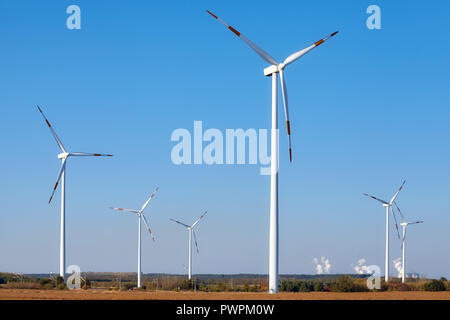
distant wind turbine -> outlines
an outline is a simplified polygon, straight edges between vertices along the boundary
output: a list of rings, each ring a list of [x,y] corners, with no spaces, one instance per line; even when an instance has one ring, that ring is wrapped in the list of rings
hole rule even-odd
[[[199,252],[198,247],[196,235],[194,229],[194,228],[205,215],[206,215],[207,211],[205,211],[200,217],[199,219],[198,219],[190,226],[177,220],[171,219],[170,220],[179,224],[187,228],[188,232],[188,243],[189,241],[188,248],[188,279],[191,279],[192,275],[192,234],[193,234],[197,251],[197,253]]]
[[[392,213],[394,218],[398,237],[399,237],[397,220],[394,212],[392,206],[394,203],[396,206],[395,200],[399,193],[402,189],[406,181],[403,181],[402,185],[400,186],[398,190],[394,195],[389,202],[378,198],[374,196],[364,193],[364,195],[378,201],[382,203],[383,207],[387,208],[386,209],[386,241],[385,264],[385,281],[387,282],[389,279],[389,211],[391,210]],[[400,210],[399,210],[400,214],[401,214]]]
[[[58,159],[61,159],[62,163],[58,176],[48,203],[50,203],[56,190],[60,180],[61,180],[61,210],[60,233],[60,264],[59,273],[65,282],[65,263],[66,259],[65,244],[65,184],[66,162],[69,157],[82,156],[113,156],[110,154],[90,153],[80,152],[73,152],[71,153],[66,150],[50,123],[45,116],[41,108],[37,106],[38,109],[44,119],[59,147],[62,153],[58,154]]]
[[[290,64],[294,62],[322,43],[338,33],[337,31],[307,47],[290,55],[281,63],[276,60],[266,52],[248,39],[241,33],[214,14],[207,10],[207,13],[220,22],[249,46],[265,61],[271,65],[264,69],[264,76],[272,76],[272,119],[271,142],[271,181],[270,204],[269,261],[269,293],[278,293],[278,278],[279,270],[278,265],[279,257],[278,252],[279,246],[278,241],[279,237],[278,232],[278,156],[279,152],[278,137],[278,97],[277,74],[280,75],[281,88],[283,99],[287,129],[289,153],[290,162],[292,162],[291,133],[288,105],[287,89],[284,77],[284,69]]]
[[[150,201],[155,195],[156,193],[159,189],[157,186],[156,188],[141,208],[140,210],[127,209],[121,208],[110,207],[110,209],[125,212],[130,212],[138,214],[138,260],[137,283],[137,287],[140,288],[141,286],[141,273],[142,275],[141,268],[141,220],[142,218],[149,232],[152,237],[152,240],[155,241],[155,239],[150,228],[146,218],[143,213],[143,212],[148,205]]]
[[[405,283],[405,241],[406,234],[407,228],[408,225],[417,224],[423,223],[423,221],[408,222],[404,221],[401,224],[402,228],[403,226],[402,246],[402,283]]]

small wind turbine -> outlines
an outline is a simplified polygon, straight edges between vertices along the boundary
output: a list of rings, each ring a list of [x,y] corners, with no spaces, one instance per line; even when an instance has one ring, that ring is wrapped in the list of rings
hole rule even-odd
[[[60,233],[60,269],[59,273],[65,282],[65,260],[66,255],[65,250],[65,172],[67,159],[70,157],[79,156],[113,156],[110,154],[88,153],[82,152],[77,152],[69,153],[65,148],[56,134],[56,133],[47,119],[39,106],[37,107],[44,119],[49,128],[61,151],[58,157],[62,162],[61,168],[59,172],[57,180],[54,187],[50,198],[48,202],[50,204],[51,201],[56,190],[60,180],[61,180],[61,210]]]
[[[395,214],[393,210],[392,204],[395,204],[400,213],[401,215],[401,213],[398,207],[395,202],[395,200],[399,193],[402,189],[406,181],[403,181],[402,185],[400,186],[398,190],[394,195],[389,202],[367,194],[368,193],[364,193],[364,195],[376,200],[382,203],[383,207],[387,208],[386,209],[386,241],[385,264],[385,281],[387,282],[389,278],[389,210],[391,210],[395,221],[397,232],[398,238],[399,237],[397,221]]]
[[[130,212],[138,214],[138,267],[137,276],[138,280],[137,287],[140,288],[141,286],[141,220],[142,218],[149,232],[152,237],[152,240],[155,241],[155,239],[149,226],[146,218],[143,213],[143,212],[151,200],[159,189],[157,186],[155,190],[146,201],[140,210],[136,210],[120,208],[110,207],[110,209],[115,210],[123,211],[126,212]]]
[[[404,221],[401,224],[402,228],[403,226],[402,246],[402,283],[405,283],[405,244],[406,230],[408,225],[415,224],[423,223],[423,221],[408,222]]]
[[[278,252],[279,247],[278,242],[279,237],[278,234],[278,156],[279,152],[278,139],[278,119],[277,74],[280,75],[281,88],[282,92],[287,129],[290,162],[292,162],[291,136],[288,106],[287,90],[283,72],[286,67],[303,56],[310,51],[338,33],[337,31],[307,47],[290,55],[281,63],[278,62],[266,52],[248,39],[238,31],[211,12],[206,10],[212,17],[219,21],[254,50],[263,60],[271,65],[264,69],[264,76],[272,76],[272,119],[271,142],[271,181],[270,204],[270,228],[269,239],[270,243],[269,250],[269,293],[278,293],[278,259],[279,261]]]
[[[199,252],[198,247],[196,235],[194,229],[193,231],[194,228],[205,215],[206,215],[207,211],[205,211],[200,217],[199,219],[198,219],[190,226],[181,222],[177,220],[171,219],[170,220],[175,222],[187,228],[188,232],[188,239],[189,243],[188,248],[189,255],[188,256],[188,279],[191,279],[192,273],[192,234],[193,234],[197,251],[197,253]]]

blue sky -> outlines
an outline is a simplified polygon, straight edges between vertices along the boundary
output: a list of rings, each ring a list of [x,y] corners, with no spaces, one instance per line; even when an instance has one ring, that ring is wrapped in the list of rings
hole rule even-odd
[[[59,255],[59,190],[51,206],[46,204],[59,169],[58,149],[35,106],[40,104],[66,147],[72,151],[114,153],[114,158],[69,159],[67,174],[67,265],[76,264],[84,271],[136,271],[137,218],[110,211],[110,205],[139,209],[156,185],[161,188],[146,214],[158,240],[154,244],[146,234],[143,243],[143,272],[182,273],[187,260],[187,233],[168,218],[193,221],[207,208],[210,213],[198,227],[200,254],[194,256],[194,273],[267,273],[268,267],[269,176],[259,176],[259,165],[174,165],[170,160],[172,131],[180,127],[192,131],[194,119],[203,121],[203,128],[269,128],[271,81],[262,75],[266,64],[252,50],[204,11],[211,10],[279,60],[339,29],[339,34],[286,69],[290,107],[294,161],[290,165],[280,103],[280,273],[314,273],[313,257],[329,257],[332,273],[350,272],[360,258],[384,268],[384,210],[378,203],[361,195],[365,192],[389,199],[404,178],[408,181],[397,202],[410,220],[424,219],[425,224],[409,227],[407,242],[407,271],[433,276],[450,276],[449,242],[450,138],[449,43],[448,2],[364,1],[338,2],[324,1],[197,1],[193,2],[105,1],[1,1],[0,100],[3,122],[0,128],[0,201],[0,271],[23,272],[57,272]],[[82,30],[66,29],[66,8],[73,3],[81,7]],[[371,4],[380,5],[382,30],[368,30],[366,8]],[[400,244],[391,225],[391,261],[400,256]]]

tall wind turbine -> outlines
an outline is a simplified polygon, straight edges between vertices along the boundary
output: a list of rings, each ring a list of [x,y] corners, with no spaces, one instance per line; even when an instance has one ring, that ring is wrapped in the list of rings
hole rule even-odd
[[[402,228],[403,227],[402,246],[402,283],[405,283],[405,241],[407,226],[412,224],[416,224],[423,223],[423,221],[408,222],[404,220],[401,224]]]
[[[403,181],[402,185],[400,186],[398,190],[394,195],[389,202],[370,195],[366,193],[363,194],[382,203],[383,207],[387,208],[386,209],[386,240],[385,263],[385,281],[387,282],[389,279],[389,212],[391,209],[395,222],[398,236],[399,238],[397,220],[392,206],[395,202],[395,200],[399,193],[402,189],[406,181]]]
[[[61,142],[56,133],[47,119],[39,106],[37,107],[44,119],[49,128],[61,151],[57,158],[61,159],[62,163],[57,179],[50,198],[48,202],[50,204],[51,201],[56,190],[60,180],[61,180],[61,210],[60,233],[60,269],[59,273],[65,282],[65,263],[66,259],[65,244],[65,189],[66,167],[67,160],[69,157],[86,156],[113,156],[110,154],[88,153],[82,152],[73,152],[71,153],[67,151]]]
[[[310,51],[338,33],[337,31],[307,47],[290,55],[281,63],[278,62],[266,52],[241,34],[241,33],[208,10],[207,11],[211,16],[222,23],[231,31],[248,45],[265,61],[271,65],[264,69],[264,76],[272,76],[272,119],[271,142],[271,181],[270,204],[269,262],[269,293],[278,293],[278,259],[278,251],[279,247],[278,242],[279,238],[278,233],[278,156],[279,152],[278,139],[278,114],[277,75],[279,73],[282,92],[287,129],[290,162],[292,162],[291,134],[288,107],[288,102],[286,85],[284,77],[284,68],[303,56]]]
[[[152,240],[155,241],[155,239],[150,228],[146,218],[143,213],[143,212],[148,205],[150,201],[155,195],[156,193],[159,189],[157,186],[156,188],[141,208],[140,210],[127,209],[121,208],[110,207],[110,209],[115,210],[117,210],[127,212],[136,213],[138,216],[138,260],[137,283],[137,287],[140,288],[141,286],[141,219],[143,220],[149,232],[152,237]]]
[[[194,228],[205,215],[206,215],[207,211],[205,211],[200,217],[199,219],[198,219],[190,226],[177,220],[171,219],[170,220],[175,222],[187,228],[188,232],[188,279],[191,279],[192,275],[192,234],[194,237],[195,245],[197,250],[197,254],[199,252],[198,247],[196,235],[194,229]]]

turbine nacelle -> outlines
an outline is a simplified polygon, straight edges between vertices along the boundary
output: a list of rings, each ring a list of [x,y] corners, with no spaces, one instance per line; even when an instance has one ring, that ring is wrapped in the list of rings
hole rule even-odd
[[[266,76],[270,76],[274,73],[278,73],[281,71],[283,71],[286,66],[286,64],[284,63],[280,63],[277,65],[272,65],[264,69],[264,75]]]
[[[277,65],[272,65],[264,69],[264,75],[266,76],[270,76],[274,73],[278,73],[279,71],[279,69]]]

